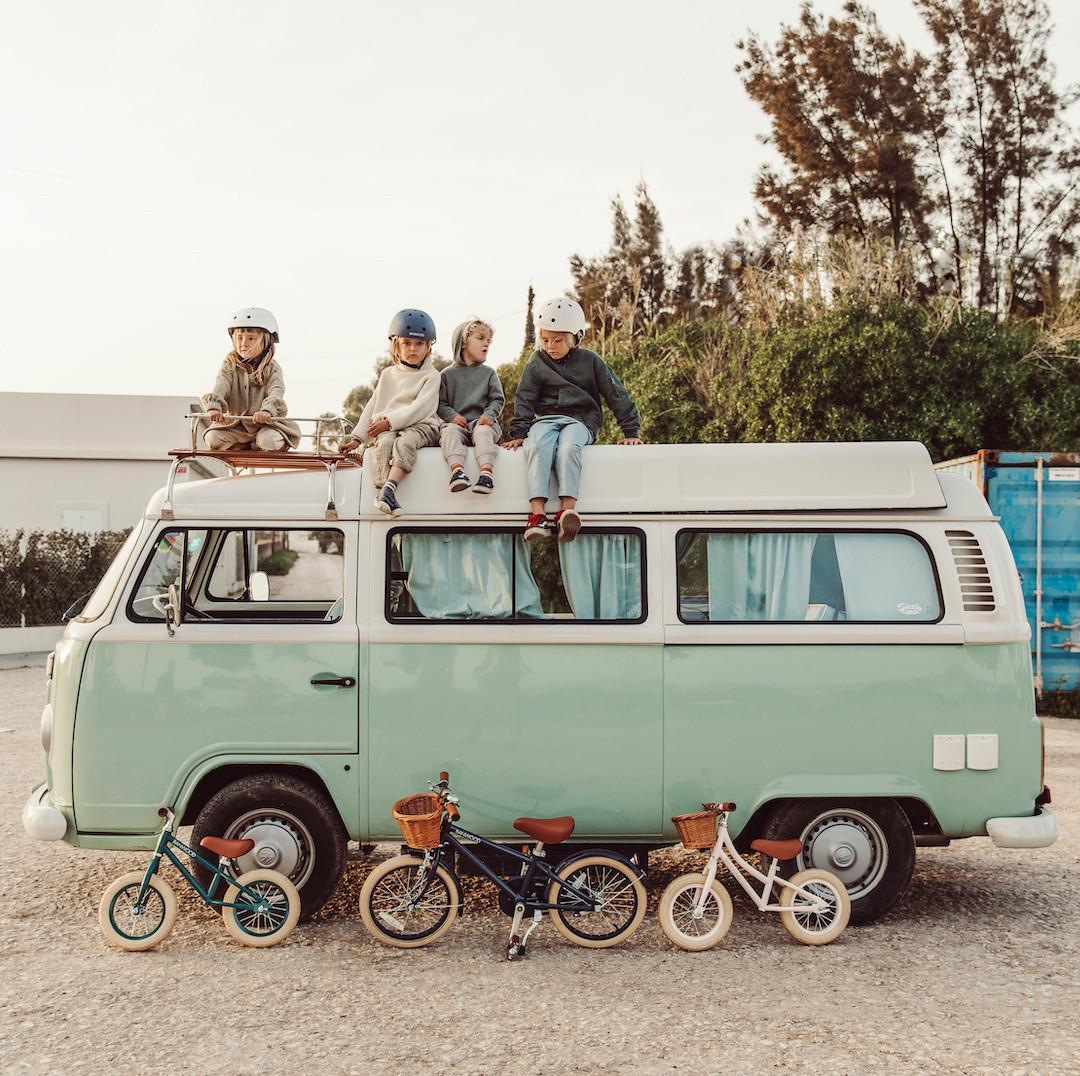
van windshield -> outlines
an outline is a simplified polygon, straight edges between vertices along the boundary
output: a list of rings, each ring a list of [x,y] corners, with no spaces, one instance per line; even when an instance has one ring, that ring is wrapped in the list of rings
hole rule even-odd
[[[113,595],[124,568],[140,535],[141,527],[135,526],[131,530],[112,562],[80,614],[73,618],[76,622],[89,622],[95,620],[102,615]]]

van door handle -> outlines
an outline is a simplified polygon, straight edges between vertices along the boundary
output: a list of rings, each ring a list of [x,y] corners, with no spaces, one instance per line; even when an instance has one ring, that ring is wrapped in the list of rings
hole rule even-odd
[[[356,682],[355,678],[349,677],[317,677],[310,679],[311,686],[335,686],[349,688],[355,686]]]

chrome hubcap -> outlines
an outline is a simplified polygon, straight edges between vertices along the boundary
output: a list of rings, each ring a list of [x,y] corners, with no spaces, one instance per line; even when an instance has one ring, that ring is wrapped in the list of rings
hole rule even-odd
[[[276,810],[270,811],[264,809],[247,813],[234,821],[225,832],[226,839],[252,839],[256,846],[248,853],[236,860],[238,875],[257,869],[272,869],[284,874],[299,889],[309,880],[314,868],[314,842],[309,830],[297,817],[288,812]]]
[[[821,814],[809,823],[802,836],[804,852],[798,859],[800,868],[815,867],[831,871],[842,881],[853,899],[870,891],[878,885],[888,863],[888,846],[883,832],[875,821],[863,812],[839,808],[833,808]]]

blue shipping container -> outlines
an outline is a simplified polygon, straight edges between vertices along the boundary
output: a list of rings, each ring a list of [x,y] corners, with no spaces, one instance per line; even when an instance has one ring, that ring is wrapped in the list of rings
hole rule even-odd
[[[999,516],[1020,572],[1027,614],[1032,631],[1033,669],[1037,691],[1047,693],[1080,690],[1080,453],[1018,452],[981,450],[974,455],[937,464],[938,469],[963,474],[980,488],[994,513]]]

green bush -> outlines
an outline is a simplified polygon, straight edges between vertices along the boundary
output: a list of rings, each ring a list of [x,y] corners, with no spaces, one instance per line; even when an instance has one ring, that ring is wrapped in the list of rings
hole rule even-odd
[[[269,575],[283,576],[289,574],[299,555],[295,550],[281,549],[260,560],[258,564],[258,570],[262,571]]]

